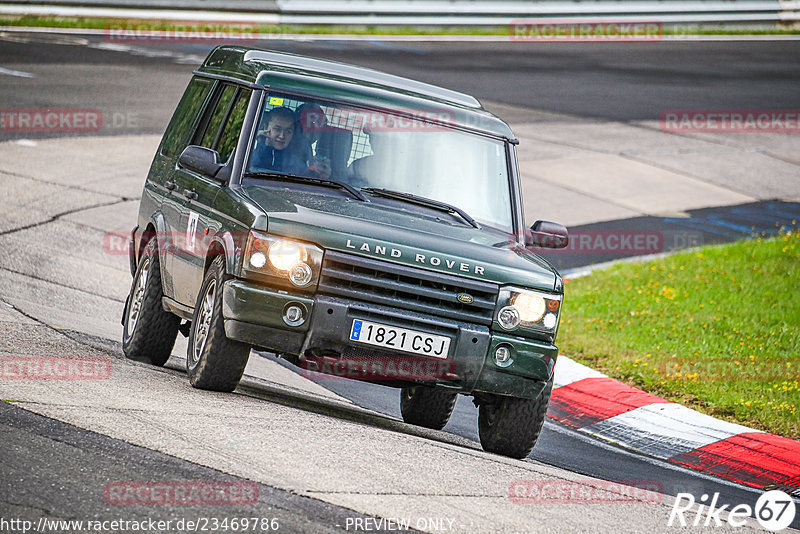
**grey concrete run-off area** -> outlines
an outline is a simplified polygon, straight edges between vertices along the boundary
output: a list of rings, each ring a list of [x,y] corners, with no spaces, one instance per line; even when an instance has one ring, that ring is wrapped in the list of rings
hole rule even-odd
[[[636,502],[595,504],[516,504],[509,499],[509,485],[520,480],[545,480],[603,486],[600,481],[532,461],[517,461],[486,454],[473,442],[451,434],[421,430],[364,409],[270,361],[252,354],[243,386],[235,395],[192,390],[182,372],[185,342],[180,339],[165,370],[125,361],[117,348],[121,333],[119,318],[131,281],[126,253],[109,246],[108,232],[128,232],[135,221],[141,187],[159,138],[155,136],[121,136],[9,141],[0,145],[0,172],[5,215],[0,222],[0,354],[71,358],[101,355],[112,358],[112,375],[106,380],[64,381],[3,381],[1,398],[30,411],[230,474],[358,512],[381,517],[451,518],[456,532],[664,531],[673,499],[665,496],[657,503]],[[646,214],[679,215],[688,209],[741,203],[765,198],[798,199],[800,190],[796,141],[791,135],[676,135],[658,130],[658,125],[585,120],[487,103],[496,113],[520,118],[513,127],[521,141],[519,155],[528,216],[576,225]]]

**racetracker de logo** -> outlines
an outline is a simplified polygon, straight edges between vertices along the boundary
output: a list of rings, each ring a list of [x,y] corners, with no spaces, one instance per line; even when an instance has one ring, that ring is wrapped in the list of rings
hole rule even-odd
[[[509,24],[509,36],[512,41],[533,41],[556,42],[587,41],[656,41],[664,38],[664,28],[663,23],[656,21],[593,21],[577,19],[516,19]]]
[[[104,488],[104,499],[107,504],[114,505],[240,505],[253,504],[257,502],[259,493],[257,484],[252,482],[236,482],[176,481],[155,482],[141,481],[122,481],[107,483]]]
[[[363,130],[366,134],[380,133],[425,132],[448,131],[449,127],[457,122],[452,110],[433,108],[425,110],[415,109],[396,109],[391,113],[374,110],[340,107],[332,108],[326,113],[319,107],[310,107],[300,112],[299,122],[304,132],[323,132],[328,131],[337,132],[341,128],[352,130]]]
[[[509,487],[509,499],[512,503],[521,504],[553,503],[562,504],[598,504],[643,502],[648,503],[656,503],[661,502],[664,489],[661,483],[654,481],[623,481],[619,482],[597,481],[582,483],[557,479],[549,480],[518,480],[512,481]]]
[[[800,133],[800,109],[769,110],[747,109],[727,109],[711,110],[688,109],[684,110],[666,110],[660,114],[660,130],[670,132],[711,133]]]
[[[6,133],[17,132],[62,132],[71,133],[99,131],[102,127],[103,123],[101,110],[95,109],[49,108],[27,108],[25,109],[0,109],[0,132]]]
[[[0,380],[102,380],[110,378],[111,374],[112,362],[108,357],[47,357],[25,356],[1,356],[0,361]]]
[[[104,28],[104,38],[107,42],[131,44],[170,43],[207,43],[211,41],[244,42],[262,39],[269,39],[275,35],[271,33],[260,33],[257,25],[246,22],[217,22],[213,21],[199,22],[183,22],[178,21],[168,24],[146,23],[110,24]]]
[[[563,248],[556,248],[552,249],[544,248],[536,251],[541,254],[613,254],[619,256],[652,254],[664,251],[664,235],[660,231],[600,230],[579,230],[570,233],[567,246]],[[548,247],[548,240],[556,241],[556,238],[546,237],[542,238],[537,237],[534,241],[540,246]]]
[[[367,381],[385,381],[408,380],[430,381],[454,379],[455,374],[455,367],[452,361],[448,359],[440,360],[426,359],[414,357],[390,356],[342,358],[324,357],[305,357],[301,362],[301,374],[307,378],[322,379],[349,379]]]

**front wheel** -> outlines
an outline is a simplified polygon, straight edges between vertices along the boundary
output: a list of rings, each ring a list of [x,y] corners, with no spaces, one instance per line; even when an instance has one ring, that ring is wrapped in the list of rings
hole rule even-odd
[[[447,423],[453,410],[458,394],[443,390],[425,386],[403,387],[401,393],[401,412],[404,422],[415,425],[437,430],[441,430]]]
[[[187,371],[191,385],[195,388],[226,392],[231,392],[236,388],[242,376],[249,357],[250,345],[226,338],[224,327],[224,320],[222,313],[223,284],[228,277],[225,272],[224,257],[219,256],[211,264],[205,276],[196,303],[188,342],[187,357]]]
[[[542,429],[552,390],[552,377],[545,385],[538,397],[534,399],[525,399],[501,396],[495,396],[494,402],[481,404],[479,410],[479,433],[481,444],[484,450],[506,456],[522,459],[529,455],[537,441]]]

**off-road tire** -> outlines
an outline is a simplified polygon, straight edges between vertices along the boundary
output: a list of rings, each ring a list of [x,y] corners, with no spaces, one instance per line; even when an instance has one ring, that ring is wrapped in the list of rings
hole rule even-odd
[[[236,388],[242,376],[249,358],[250,345],[226,338],[222,310],[223,284],[229,277],[225,271],[224,256],[218,256],[211,264],[206,273],[197,298],[188,342],[187,357],[187,371],[190,383],[194,388],[225,392],[231,392]],[[195,339],[205,334],[205,342],[199,339],[200,347],[196,346]]]
[[[162,367],[169,358],[175,342],[180,322],[180,318],[164,310],[162,303],[163,294],[157,240],[153,238],[146,245],[135,272],[123,320],[123,331],[122,346],[126,358]]]
[[[520,459],[527,457],[535,445],[541,432],[546,415],[552,389],[552,378],[545,386],[537,399],[525,399],[502,396],[495,396],[495,403],[484,403],[480,405],[478,422],[481,445],[485,451]]]
[[[447,424],[457,399],[457,394],[449,391],[425,386],[402,387],[400,395],[400,407],[403,420],[407,423],[432,429],[440,430]]]

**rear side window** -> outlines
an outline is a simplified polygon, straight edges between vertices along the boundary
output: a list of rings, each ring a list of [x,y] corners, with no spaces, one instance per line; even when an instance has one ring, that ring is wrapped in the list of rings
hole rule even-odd
[[[247,110],[251,94],[251,90],[224,83],[216,92],[215,102],[206,113],[205,126],[200,128],[195,137],[196,144],[215,150],[219,153],[221,162],[226,162],[232,153],[238,141]]]
[[[228,160],[234,149],[239,139],[251,95],[251,91],[247,89],[239,89],[238,93],[228,118],[226,122],[216,149],[220,155],[220,160],[224,162]]]
[[[168,157],[175,157],[187,146],[190,133],[193,132],[201,111],[212,86],[212,81],[206,79],[195,77],[189,84],[165,132],[162,142],[161,153]]]
[[[225,84],[208,121],[202,138],[198,144],[207,148],[214,148],[220,128],[229,110],[237,89],[234,85]]]

